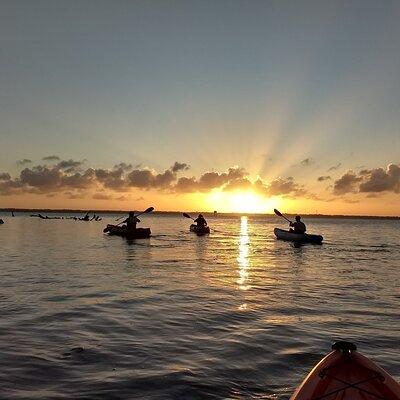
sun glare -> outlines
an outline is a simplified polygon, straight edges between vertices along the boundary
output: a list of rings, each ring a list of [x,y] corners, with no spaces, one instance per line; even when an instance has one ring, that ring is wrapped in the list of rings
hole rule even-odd
[[[213,204],[215,209],[222,212],[249,213],[270,213],[274,206],[273,201],[251,191],[237,192],[222,192],[218,191],[211,194],[207,200],[208,201]]]

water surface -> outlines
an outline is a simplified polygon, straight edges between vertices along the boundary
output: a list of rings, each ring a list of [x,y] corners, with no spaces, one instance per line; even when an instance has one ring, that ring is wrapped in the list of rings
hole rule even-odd
[[[6,223],[0,227],[0,299],[1,303],[0,344],[2,367],[0,371],[0,398],[12,399],[287,399],[307,372],[329,349],[333,340],[346,339],[356,342],[360,350],[398,379],[400,375],[399,335],[400,331],[399,309],[400,245],[399,220],[324,219],[305,219],[310,232],[322,234],[325,240],[323,245],[298,246],[274,239],[272,228],[285,226],[280,219],[272,217],[211,217],[208,222],[214,228],[210,236],[198,237],[187,230],[191,221],[176,215],[142,216],[142,225],[152,227],[153,238],[130,242],[118,237],[108,237],[101,232],[106,223],[114,221],[117,216],[103,216],[103,222],[83,222],[68,220],[42,220],[20,215],[14,218],[4,217]]]

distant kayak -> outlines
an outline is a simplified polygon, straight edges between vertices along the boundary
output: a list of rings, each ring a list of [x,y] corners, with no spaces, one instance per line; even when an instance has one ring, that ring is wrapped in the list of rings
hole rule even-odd
[[[115,225],[108,224],[106,228],[102,232],[107,233],[112,236],[113,235],[124,237],[128,239],[137,239],[150,238],[151,234],[151,232],[150,228],[138,228],[133,231],[129,230],[128,230],[124,227],[122,227]]]
[[[302,243],[319,243],[319,244],[323,241],[323,237],[319,235],[307,234],[300,234],[277,228],[274,228],[274,233],[278,239],[282,240],[295,242]]]
[[[366,357],[356,351],[356,346],[348,342],[337,342],[332,347],[333,351],[326,356],[316,365],[291,397],[290,400],[315,400],[319,399],[334,400],[400,400],[400,386],[389,374]]]
[[[208,226],[200,227],[199,227],[195,224],[191,224],[190,227],[190,231],[195,233],[198,235],[203,235],[208,234],[210,233],[210,229]]]

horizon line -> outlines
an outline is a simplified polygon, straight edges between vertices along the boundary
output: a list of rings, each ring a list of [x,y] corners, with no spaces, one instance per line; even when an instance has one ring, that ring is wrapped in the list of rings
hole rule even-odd
[[[120,210],[98,209],[72,209],[62,208],[58,209],[48,208],[15,208],[6,207],[0,208],[0,212],[36,212],[59,213],[63,212],[68,213],[88,213],[117,214],[127,214],[131,210]],[[353,218],[376,219],[400,219],[400,216],[382,215],[372,215],[350,214],[333,214],[305,213],[301,213],[302,216],[310,217],[333,218]],[[229,212],[200,211],[201,213],[208,215],[237,216],[275,216],[275,213],[251,213]],[[176,211],[154,210],[153,213],[164,214],[181,214],[184,212],[197,214],[199,211]],[[285,213],[285,215],[292,216],[298,215],[296,213]]]

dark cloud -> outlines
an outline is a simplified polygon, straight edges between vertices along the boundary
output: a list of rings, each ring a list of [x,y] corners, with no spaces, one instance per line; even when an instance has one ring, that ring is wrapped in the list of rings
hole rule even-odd
[[[185,163],[175,162],[170,168],[161,173],[148,169],[144,169],[136,168],[127,175],[127,185],[133,187],[147,189],[171,190],[178,179],[177,172],[183,171],[189,169],[189,166]]]
[[[334,182],[334,194],[338,195],[352,192],[371,193],[391,192],[400,193],[400,164],[395,164],[391,163],[385,168],[380,167],[378,168],[361,170],[357,175],[353,171],[349,171],[340,178]]]
[[[0,173],[0,181],[6,181],[11,179],[11,177],[9,173]]]
[[[180,171],[188,170],[190,167],[189,165],[185,163],[181,163],[176,161],[172,167],[171,166],[171,171],[174,173],[176,173]]]
[[[306,167],[311,165],[314,164],[314,160],[311,158],[307,158],[303,160],[300,163],[300,165]]]
[[[17,163],[17,165],[22,166],[33,162],[29,159],[21,159],[23,160],[19,160],[15,163]]]
[[[364,181],[360,184],[359,188],[360,192],[365,192],[374,193],[386,191],[390,191],[396,193],[400,193],[400,165],[393,164],[389,164],[386,169],[380,168],[373,169],[364,175]]]
[[[345,194],[351,192],[356,192],[357,190],[357,184],[361,182],[362,178],[356,175],[355,175],[354,171],[350,170],[349,171],[345,173],[342,177],[335,181],[334,184],[333,190],[334,194],[339,195]]]
[[[132,167],[123,163],[115,166],[113,170],[103,169],[95,169],[94,172],[97,179],[100,182],[104,185],[104,187],[116,190],[123,190],[126,186],[126,181],[124,176],[125,172],[129,170]]]
[[[328,180],[332,179],[331,178],[331,176],[321,176],[317,178],[317,181],[322,182]]]
[[[17,194],[19,193],[22,186],[21,182],[18,180],[8,179],[10,180],[0,181],[0,194],[3,195],[10,195]]]
[[[189,177],[180,177],[174,187],[174,190],[177,192],[186,193],[195,192],[199,190],[198,183],[195,177],[187,178]]]
[[[59,169],[64,169],[69,171],[69,172],[74,170],[82,165],[83,165],[84,162],[82,161],[75,161],[71,159],[69,160],[64,160],[59,162],[56,167]]]
[[[61,181],[61,186],[65,187],[69,187],[82,189],[86,189],[96,184],[95,172],[91,167],[82,173],[77,172],[70,175],[63,175]]]
[[[113,169],[116,170],[128,171],[132,169],[132,164],[128,164],[124,162],[121,162],[121,163],[114,165]]]
[[[330,172],[338,170],[341,166],[343,164],[339,163],[337,164],[336,165],[329,168],[328,168],[327,172]]]
[[[50,156],[43,157],[42,160],[45,161],[57,161],[61,159],[58,156],[54,155],[48,155]]]
[[[128,174],[127,177],[128,185],[132,187],[147,189],[165,189],[169,188],[174,181],[176,181],[177,177],[176,172],[172,172],[172,166],[171,169],[166,170],[162,173],[157,173],[149,169],[135,169]]]
[[[29,186],[34,188],[46,190],[47,189],[51,189],[55,190],[59,186],[60,186],[62,174],[60,170],[56,168],[48,168],[45,166],[36,166],[31,169],[27,168],[21,171],[20,176],[20,180],[23,185]]]
[[[272,180],[267,186],[267,193],[270,195],[281,195],[288,194],[296,192],[300,189],[299,187],[294,181],[293,177],[283,178],[279,177],[279,178]]]

